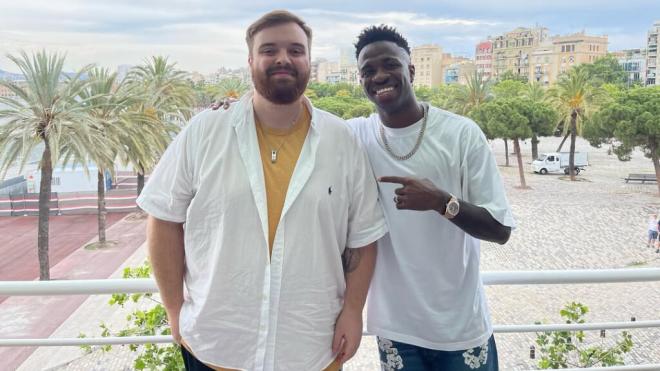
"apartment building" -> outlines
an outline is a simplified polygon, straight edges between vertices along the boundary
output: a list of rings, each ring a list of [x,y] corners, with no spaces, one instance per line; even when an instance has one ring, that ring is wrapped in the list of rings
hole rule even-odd
[[[562,36],[556,36],[552,38],[555,53],[557,57],[559,74],[563,73],[575,65],[586,63],[592,63],[597,59],[607,54],[608,36],[596,36],[586,35],[584,31],[578,33]]]
[[[653,26],[648,32],[647,41],[646,72],[646,85],[660,85],[660,79],[658,76],[658,45],[660,42],[660,21],[656,21]]]
[[[639,84],[644,85],[646,82],[646,64],[647,52],[645,48],[629,49],[612,52],[627,75],[627,85]]]
[[[445,84],[459,84],[463,85],[467,84],[469,77],[474,74],[477,68],[475,62],[471,60],[459,60],[449,65],[445,69]]]
[[[483,41],[477,44],[475,54],[475,71],[485,80],[489,80],[492,76],[493,64],[493,45],[492,41],[488,40],[489,41]]]
[[[583,32],[573,34],[553,37],[544,41],[530,52],[528,59],[529,67],[527,81],[535,81],[543,85],[550,85],[556,82],[559,76],[574,66],[584,63],[592,63],[597,59],[607,54],[608,36],[594,36],[588,35]]]
[[[514,75],[521,76],[527,79],[530,75],[529,58],[531,53],[548,38],[548,28],[537,26],[533,28],[527,28],[519,27],[510,32],[495,37],[492,41],[493,50],[492,61],[492,76],[496,78],[500,75],[507,71],[511,71]]]
[[[437,87],[444,83],[443,61],[444,55],[440,46],[433,44],[428,44],[412,48],[411,55],[411,59],[412,63],[415,67],[415,78],[412,84],[416,87]]]

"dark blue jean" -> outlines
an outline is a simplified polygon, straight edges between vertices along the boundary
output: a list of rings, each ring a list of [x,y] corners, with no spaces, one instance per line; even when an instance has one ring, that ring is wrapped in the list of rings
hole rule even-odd
[[[499,370],[497,350],[494,338],[492,335],[486,344],[475,348],[457,351],[445,351],[435,350],[389,340],[379,337],[378,342],[382,371],[495,371]]]
[[[213,371],[213,369],[207,366],[191,354],[185,347],[181,346],[181,351],[186,371]]]

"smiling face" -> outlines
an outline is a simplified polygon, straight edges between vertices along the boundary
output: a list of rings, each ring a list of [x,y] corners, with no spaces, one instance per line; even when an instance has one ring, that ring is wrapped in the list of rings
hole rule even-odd
[[[410,63],[410,58],[406,51],[391,41],[379,41],[367,45],[359,52],[358,63],[361,83],[368,98],[382,110],[389,113],[395,112],[413,103],[415,99],[412,83],[414,76],[414,67]]]
[[[310,63],[307,36],[301,27],[291,22],[265,28],[254,35],[254,40],[248,61],[249,63],[255,88],[260,95],[275,104],[289,104],[295,102],[304,92],[310,76]]]

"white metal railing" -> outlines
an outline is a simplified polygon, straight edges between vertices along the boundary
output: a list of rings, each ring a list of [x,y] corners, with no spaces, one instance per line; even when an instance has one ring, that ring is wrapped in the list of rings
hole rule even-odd
[[[481,273],[484,285],[526,285],[549,284],[591,284],[660,281],[660,268],[632,268],[628,269],[572,270],[522,271],[494,271]],[[37,281],[0,281],[0,296],[36,296],[59,295],[79,295],[125,293],[157,293],[158,289],[153,279],[142,278],[144,279],[107,279],[85,280]]]
[[[484,272],[482,276],[484,285],[526,285],[549,284],[591,284],[660,281],[660,268],[632,268],[629,269],[579,270],[518,271],[498,271]],[[64,280],[60,281],[0,281],[0,296],[30,296],[75,295],[126,293],[157,293],[158,289],[154,279],[139,279]],[[7,346],[67,346],[166,343],[172,342],[172,336],[135,336],[131,337],[67,338],[27,339],[0,339],[0,347]],[[539,332],[548,331],[622,329],[627,328],[660,328],[660,320],[650,320],[648,321],[613,322],[572,324],[494,325],[494,332],[501,333]],[[660,370],[660,364],[607,367],[607,371],[630,370]],[[592,368],[592,370],[600,370],[605,368]]]
[[[584,368],[569,368],[561,369],[561,371],[579,371],[590,370],[595,371],[593,370],[599,371],[597,370],[606,371],[626,371],[630,370],[641,371],[656,371],[660,370],[660,364],[646,364],[644,365],[637,365],[621,366],[599,367],[594,367],[586,369]],[[550,371],[556,370],[558,369],[550,369]],[[526,370],[529,371],[538,371],[536,370]]]

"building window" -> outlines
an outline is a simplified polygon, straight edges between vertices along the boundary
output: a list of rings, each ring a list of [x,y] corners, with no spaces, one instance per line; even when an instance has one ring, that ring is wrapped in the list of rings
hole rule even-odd
[[[565,52],[566,50],[566,46],[564,45],[562,45],[561,50],[561,52]]]
[[[61,181],[60,177],[53,177],[51,181],[51,185],[53,186],[57,186],[61,185]]]

